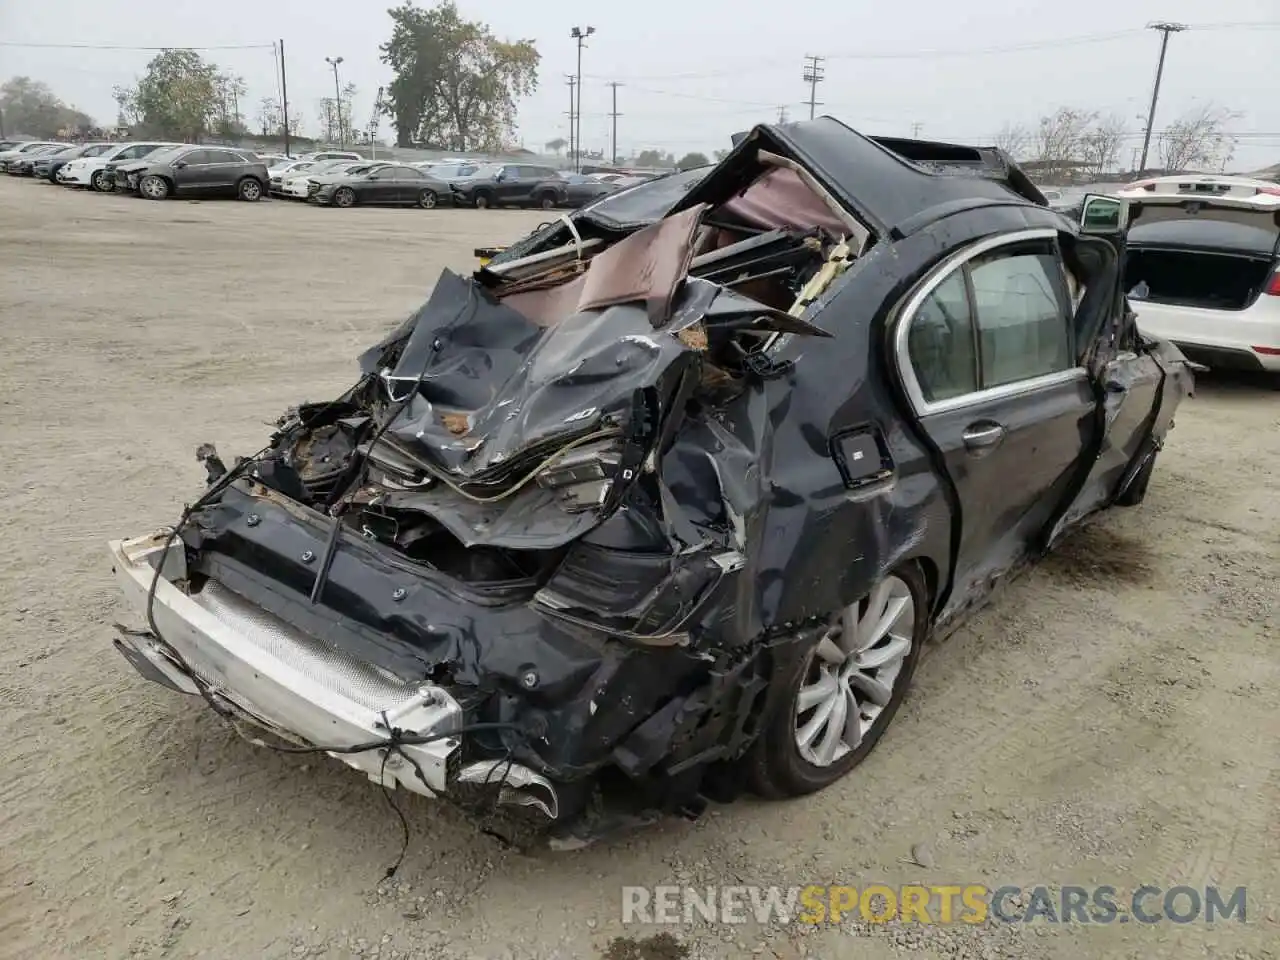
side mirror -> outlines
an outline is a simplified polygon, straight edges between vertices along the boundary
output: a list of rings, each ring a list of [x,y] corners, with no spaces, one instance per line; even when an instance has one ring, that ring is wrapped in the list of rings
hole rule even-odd
[[[495,182],[499,182],[504,181],[507,177],[505,171],[499,171],[495,176]]]
[[[187,161],[183,160],[178,160],[173,165],[175,168],[180,169],[187,167],[188,165]]]
[[[1127,232],[1130,216],[1129,201],[1113,197],[1097,195],[1087,195],[1083,202],[1080,221],[1082,233],[1121,236]]]

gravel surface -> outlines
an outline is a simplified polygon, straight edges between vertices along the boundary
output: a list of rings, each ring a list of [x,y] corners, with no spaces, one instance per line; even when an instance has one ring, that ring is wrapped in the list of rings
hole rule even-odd
[[[1212,379],[1181,412],[1143,506],[1101,518],[924,659],[911,698],[878,750],[852,778],[819,795],[791,803],[743,802],[573,854],[529,855],[509,851],[449,810],[417,797],[403,798],[413,829],[407,860],[394,881],[381,880],[399,848],[401,828],[374,787],[334,760],[276,755],[242,742],[198,703],[144,682],[111,648],[113,620],[138,621],[116,598],[104,541],[170,523],[203,484],[194,448],[212,440],[226,457],[258,448],[277,414],[298,401],[330,397],[356,378],[355,355],[422,302],[440,268],[471,269],[473,246],[513,239],[545,217],[521,212],[313,209],[288,203],[153,203],[0,178],[0,440],[6,548],[0,564],[0,956],[41,958],[548,958],[888,957],[1057,959],[1210,957],[1280,958],[1276,870],[1280,857],[1280,396],[1257,384]],[[885,926],[622,925],[621,886],[633,884],[829,884],[892,883],[1247,885],[1248,924]]]

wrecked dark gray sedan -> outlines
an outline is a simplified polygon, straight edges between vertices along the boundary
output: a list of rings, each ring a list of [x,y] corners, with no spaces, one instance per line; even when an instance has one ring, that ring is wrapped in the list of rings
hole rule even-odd
[[[747,790],[777,798],[820,790],[850,772],[881,739],[906,694],[923,647],[1091,514],[1141,501],[1177,405],[1192,389],[1192,370],[1174,346],[1141,336],[1122,291],[1126,211],[1105,197],[1077,223],[1054,212],[1020,170],[996,149],[865,137],[831,119],[751,130],[717,166],[625,189],[519,239],[470,277],[445,272],[419,311],[361,356],[358,382],[341,397],[288,410],[264,450],[229,464],[202,446],[210,485],[172,529],[111,545],[115,571],[145,625],[122,630],[116,646],[146,677],[203,699],[238,728],[266,728],[277,748],[330,753],[382,783],[504,814],[560,846],[578,845],[612,828],[698,810]]]

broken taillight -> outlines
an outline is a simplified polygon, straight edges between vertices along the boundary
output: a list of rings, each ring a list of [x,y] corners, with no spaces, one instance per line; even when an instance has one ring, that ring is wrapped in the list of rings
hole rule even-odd
[[[1273,272],[1273,273],[1264,291],[1265,294],[1271,296],[1280,296],[1280,267]]]

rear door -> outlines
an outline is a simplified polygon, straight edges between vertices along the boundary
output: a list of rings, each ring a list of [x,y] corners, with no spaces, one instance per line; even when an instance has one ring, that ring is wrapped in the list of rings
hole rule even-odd
[[[234,194],[238,179],[246,164],[245,158],[240,154],[227,150],[211,149],[206,151],[207,157],[206,161],[207,167],[205,174],[206,192],[212,194]]]
[[[1079,464],[1095,429],[1096,399],[1074,335],[1070,297],[1055,229],[1023,230],[978,242],[944,262],[909,299],[895,330],[895,352],[907,395],[948,476],[960,522],[954,560],[953,604],[961,604],[992,587],[997,579],[1030,552],[1079,475]]]
[[[425,177],[420,169],[404,166],[396,166],[397,200],[401,203],[417,203],[419,194],[426,185]]]

